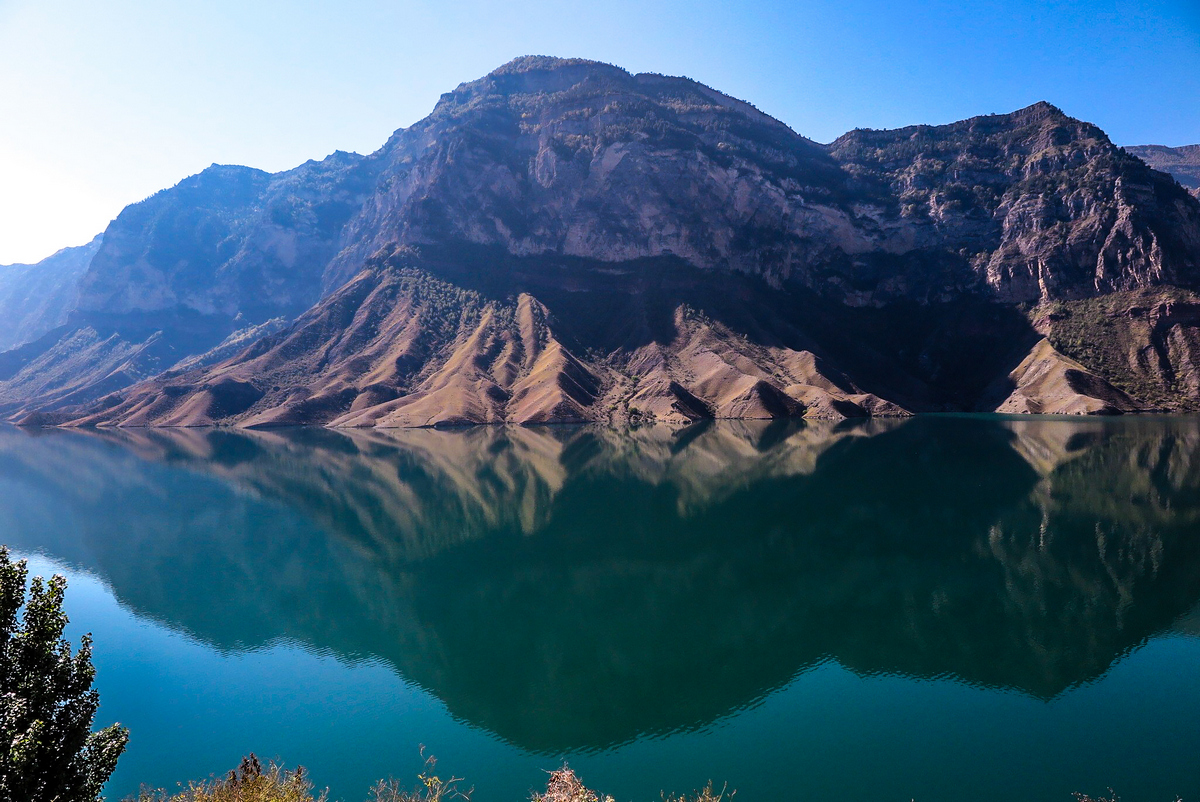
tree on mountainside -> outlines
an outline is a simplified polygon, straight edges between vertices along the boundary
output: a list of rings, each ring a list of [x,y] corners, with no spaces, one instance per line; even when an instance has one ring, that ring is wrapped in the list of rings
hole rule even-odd
[[[34,576],[26,599],[27,566],[24,560],[12,562],[6,547],[0,546],[0,802],[95,802],[128,743],[128,731],[116,724],[95,733],[90,730],[99,704],[99,694],[92,687],[95,671],[91,661],[91,637],[84,635],[77,653],[62,636],[68,620],[62,609],[66,579],[57,574],[48,581]]]

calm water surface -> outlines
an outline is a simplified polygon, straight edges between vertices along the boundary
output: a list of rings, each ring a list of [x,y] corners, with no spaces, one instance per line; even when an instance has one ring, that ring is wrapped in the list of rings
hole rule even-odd
[[[1200,423],[1183,419],[1059,420],[938,417],[847,425],[731,424],[626,431],[570,427],[349,433],[309,430],[240,434],[227,431],[39,432],[0,429],[0,537],[39,572],[66,572],[72,635],[94,632],[103,724],[118,720],[132,729],[132,742],[107,790],[111,798],[226,771],[248,752],[304,764],[333,797],[356,802],[379,777],[416,778],[421,744],[476,788],[475,802],[525,799],[563,759],[617,800],[657,800],[661,789],[687,791],[710,779],[738,788],[738,800],[1071,800],[1071,792],[1116,788],[1126,802],[1195,798],[1200,783]]]

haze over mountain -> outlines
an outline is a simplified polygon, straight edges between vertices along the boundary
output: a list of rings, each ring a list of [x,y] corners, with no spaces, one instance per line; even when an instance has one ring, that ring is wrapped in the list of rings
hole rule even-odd
[[[80,286],[79,302],[65,325],[0,357],[0,412],[28,423],[260,426],[305,423],[351,426],[414,426],[456,423],[886,415],[943,410],[1086,413],[1198,408],[1200,394],[1200,203],[1171,178],[1112,144],[1102,131],[1047,104],[943,126],[850,132],[826,147],[807,139],[749,105],[694,82],[579,60],[525,57],[444,95],[432,113],[366,157],[341,153],[274,175],[242,167],[215,166],[125,210],[111,225]]]
[[[65,248],[35,264],[17,264],[0,266],[0,352],[7,351],[36,339],[65,323],[69,314],[78,304],[80,283],[101,243],[103,236],[97,235],[88,245]]]

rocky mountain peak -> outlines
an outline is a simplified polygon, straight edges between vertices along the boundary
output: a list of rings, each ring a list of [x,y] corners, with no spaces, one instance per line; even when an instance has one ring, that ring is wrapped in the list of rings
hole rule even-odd
[[[1070,117],[1057,107],[1043,101],[1010,113],[983,115],[944,125],[916,125],[895,129],[856,129],[835,140],[829,147],[833,154],[846,153],[858,148],[897,148],[897,143],[911,143],[898,149],[910,152],[926,147],[932,155],[952,149],[974,148],[981,156],[990,149],[1003,148],[1003,156],[1017,153],[1028,155],[1055,148],[1082,146],[1092,148],[1112,147],[1107,135],[1094,125]]]
[[[742,223],[722,220],[714,231],[710,218],[750,219],[761,206],[754,228],[781,226],[791,197],[825,200],[844,191],[845,176],[822,147],[743,102],[687,79],[629,72],[597,62],[530,57],[519,60],[445,95],[429,118],[396,133],[376,158],[384,162],[380,194],[366,204],[363,215],[353,224],[352,245],[331,268],[330,289],[349,280],[371,253],[391,241],[425,244],[449,241],[496,245],[516,254],[553,253],[612,261],[671,254],[702,267],[757,269],[757,258],[730,246]],[[706,209],[697,216],[688,210],[698,202]],[[744,200],[733,199],[740,182]],[[765,195],[751,186],[771,185]]]
[[[718,108],[752,118],[757,123],[782,129],[796,136],[785,124],[761,112],[751,104],[727,95],[689,78],[651,73],[632,74],[617,66],[592,60],[543,56],[523,56],[508,63],[477,80],[461,84],[451,92],[443,94],[429,121],[455,116],[484,107],[512,106],[525,119],[569,108],[577,115],[589,111],[588,104],[596,104],[590,111],[618,116],[629,111],[628,104],[634,99],[661,107],[656,110],[668,118],[677,114]]]
[[[1058,107],[1046,101],[1042,100],[1004,116],[1007,116],[1015,121],[1021,119],[1036,120],[1050,118],[1068,119],[1066,114]]]
[[[496,100],[518,96],[552,95],[570,90],[582,84],[590,84],[595,90],[630,84],[634,77],[624,69],[605,63],[583,59],[570,59],[545,56],[522,56],[507,63],[478,79],[461,84],[452,91],[442,95],[431,117],[436,118],[439,114],[450,114],[483,100]]]
[[[487,77],[535,72],[545,72],[575,67],[584,67],[618,72],[629,76],[629,72],[615,65],[604,62],[582,58],[566,58],[544,55],[525,55],[516,57],[489,73]]]

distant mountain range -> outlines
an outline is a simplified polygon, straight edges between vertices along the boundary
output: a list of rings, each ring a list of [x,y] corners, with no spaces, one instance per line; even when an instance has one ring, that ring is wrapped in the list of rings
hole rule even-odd
[[[65,248],[36,264],[17,264],[0,266],[0,353],[34,340],[65,323],[69,314],[78,304],[80,283],[102,242],[102,235],[98,235],[85,246]]]
[[[1174,148],[1156,145],[1130,147],[1125,150],[1141,159],[1154,168],[1172,175],[1194,195],[1200,198],[1200,145],[1192,145]]]
[[[627,421],[804,416],[832,418],[948,410],[1059,413],[1200,410],[1200,201],[1187,191],[1196,149],[1118,148],[1102,131],[1047,104],[947,125],[850,132],[828,146],[812,142],[752,106],[690,80],[627,71],[597,62],[526,56],[443,96],[432,113],[368,156],[340,153],[277,175],[242,167],[215,166],[124,210],[107,229],[65,316],[46,315],[0,358],[0,415],[30,424],[415,426],[493,422]]]

